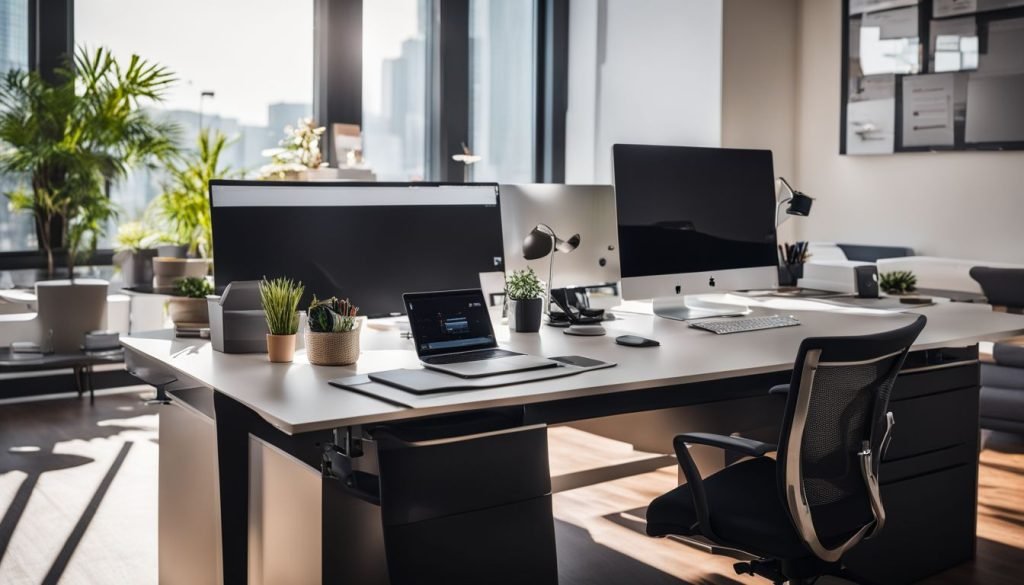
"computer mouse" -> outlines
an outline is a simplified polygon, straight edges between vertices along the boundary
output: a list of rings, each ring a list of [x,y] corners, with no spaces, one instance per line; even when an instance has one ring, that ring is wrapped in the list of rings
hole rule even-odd
[[[621,345],[633,347],[649,347],[660,346],[660,342],[656,340],[646,338],[634,335],[622,335],[615,339],[616,343]]]
[[[598,336],[605,335],[606,331],[602,325],[586,324],[573,324],[562,332],[568,335],[585,336]]]

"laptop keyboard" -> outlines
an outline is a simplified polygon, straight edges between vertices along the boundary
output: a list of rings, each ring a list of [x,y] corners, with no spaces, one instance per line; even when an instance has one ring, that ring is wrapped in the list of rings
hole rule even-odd
[[[488,349],[456,354],[443,355],[424,358],[422,362],[434,365],[439,365],[470,362],[517,355],[517,353],[499,349]]]

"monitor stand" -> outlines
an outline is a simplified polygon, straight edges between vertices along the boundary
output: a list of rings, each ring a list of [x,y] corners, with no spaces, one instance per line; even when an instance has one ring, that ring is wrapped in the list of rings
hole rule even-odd
[[[693,295],[680,295],[669,297],[661,297],[653,299],[653,311],[656,316],[676,320],[688,320],[717,317],[731,317],[747,315],[751,312],[750,307],[739,307],[731,305],[712,303],[699,303]]]

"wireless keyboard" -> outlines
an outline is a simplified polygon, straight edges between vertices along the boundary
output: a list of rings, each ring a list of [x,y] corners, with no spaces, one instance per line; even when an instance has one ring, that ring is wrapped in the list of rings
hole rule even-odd
[[[787,327],[800,325],[799,321],[789,316],[773,315],[764,316],[707,320],[691,322],[688,326],[720,334],[724,334]]]

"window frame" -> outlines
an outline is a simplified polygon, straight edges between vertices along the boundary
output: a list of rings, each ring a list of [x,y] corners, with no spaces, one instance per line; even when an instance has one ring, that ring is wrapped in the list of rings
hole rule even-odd
[[[450,157],[462,151],[461,143],[471,141],[470,0],[429,0],[431,20],[428,30],[428,80],[426,144],[427,181],[463,182],[464,166]],[[346,123],[362,125],[362,31],[363,0],[314,0],[314,61],[313,114],[319,124]],[[568,99],[568,64],[569,0],[535,0],[535,65],[534,181],[562,183],[565,176],[565,128]],[[29,0],[29,68],[50,80],[74,48],[74,0]],[[46,257],[40,250],[0,251],[0,270],[41,269],[46,267]],[[81,265],[112,265],[114,253],[109,249],[99,249]],[[327,160],[335,166],[332,132],[328,131],[323,146]]]

